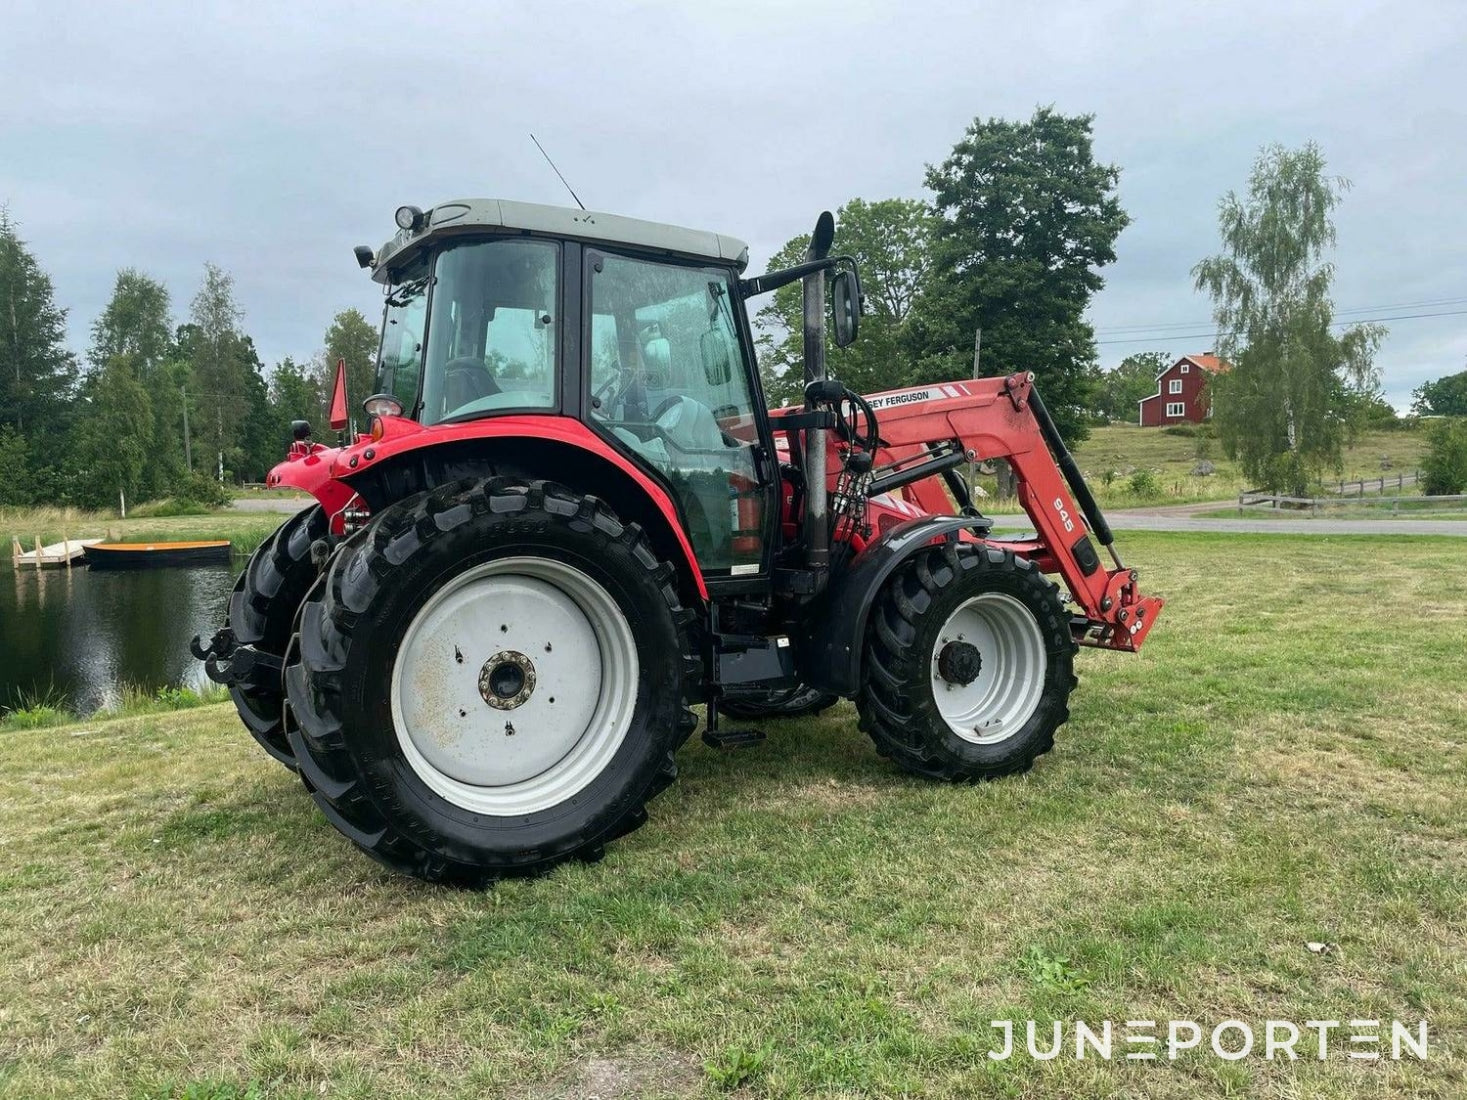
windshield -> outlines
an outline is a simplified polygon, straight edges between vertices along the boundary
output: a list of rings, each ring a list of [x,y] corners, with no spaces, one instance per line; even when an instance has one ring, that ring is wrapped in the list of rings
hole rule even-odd
[[[387,299],[374,393],[395,395],[405,412],[410,412],[416,404],[424,333],[428,282],[425,263],[419,263],[410,270],[406,279],[390,288]]]
[[[560,248],[554,242],[524,239],[469,242],[441,251],[435,266],[427,351],[419,420],[424,424],[507,409],[542,409],[554,407],[558,339],[557,296]]]

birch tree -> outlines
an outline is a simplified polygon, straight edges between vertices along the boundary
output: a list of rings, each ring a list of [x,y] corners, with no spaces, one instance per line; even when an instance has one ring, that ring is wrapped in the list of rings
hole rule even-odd
[[[1325,258],[1337,239],[1332,214],[1348,187],[1348,180],[1327,175],[1325,157],[1313,142],[1295,151],[1276,145],[1265,148],[1253,166],[1246,194],[1227,193],[1218,206],[1222,251],[1193,268],[1196,288],[1211,294],[1218,331],[1217,349],[1233,369],[1211,381],[1214,418],[1224,450],[1239,461],[1248,477],[1270,491],[1307,495],[1326,469],[1339,470],[1356,395],[1373,392],[1377,380],[1372,358],[1386,331],[1374,324],[1353,325],[1336,336],[1331,295],[1334,265]]]

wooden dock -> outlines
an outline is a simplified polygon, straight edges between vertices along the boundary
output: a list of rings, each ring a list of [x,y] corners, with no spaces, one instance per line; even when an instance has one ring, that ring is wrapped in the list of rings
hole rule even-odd
[[[30,551],[23,550],[19,540],[12,537],[11,561],[14,568],[69,568],[84,557],[84,547],[101,543],[101,539],[69,540],[42,546],[38,537],[35,541],[35,548]]]

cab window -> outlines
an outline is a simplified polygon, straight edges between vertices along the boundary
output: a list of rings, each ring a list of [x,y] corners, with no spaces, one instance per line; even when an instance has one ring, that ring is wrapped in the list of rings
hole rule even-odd
[[[422,343],[427,315],[428,278],[425,265],[418,265],[388,291],[374,393],[393,394],[405,410],[411,411],[416,406],[423,349]]]
[[[560,248],[553,242],[533,240],[497,240],[465,243],[440,252],[435,266],[420,419],[425,424],[515,409],[547,409],[555,406],[558,341],[557,295]]]
[[[765,488],[760,485],[754,448],[757,435],[753,395],[734,313],[737,302],[727,269],[679,266],[591,251],[588,255],[590,324],[588,394],[591,420],[667,477],[687,517],[691,541],[702,569],[740,574],[756,571],[762,556]]]

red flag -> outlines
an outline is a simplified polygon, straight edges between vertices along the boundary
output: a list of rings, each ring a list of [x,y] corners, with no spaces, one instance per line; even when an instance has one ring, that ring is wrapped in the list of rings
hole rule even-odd
[[[346,387],[346,367],[344,358],[338,360],[330,410],[330,429],[339,431],[345,429],[349,423]]]

